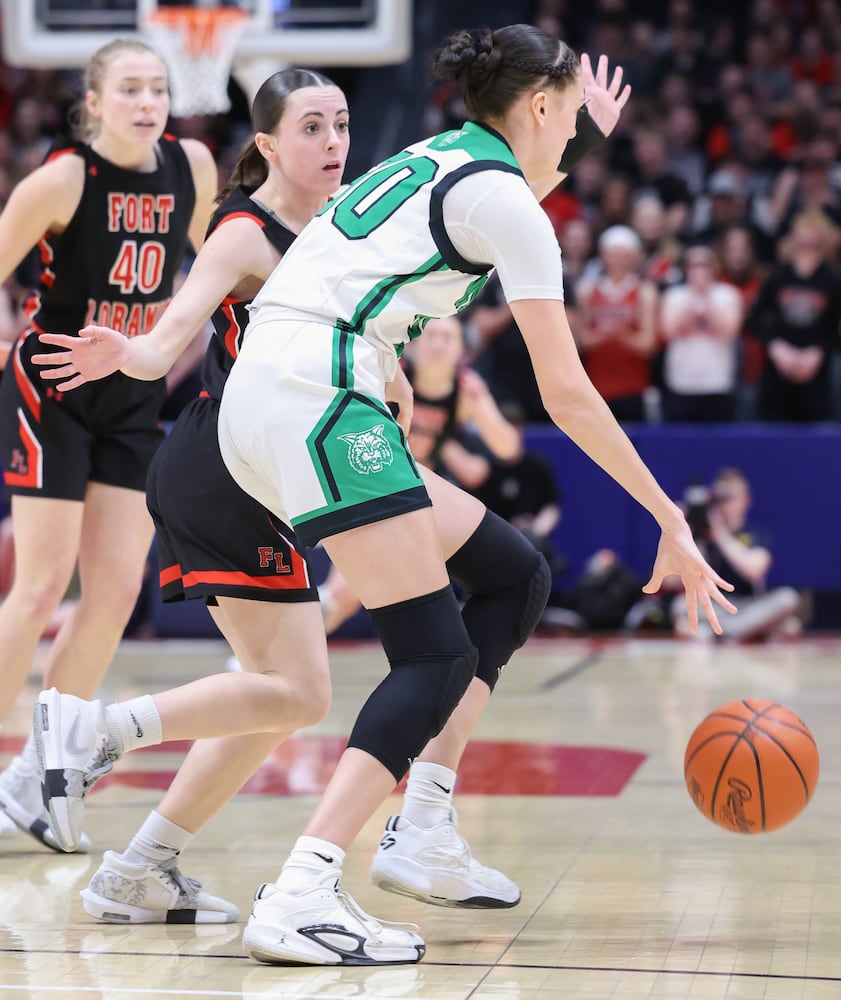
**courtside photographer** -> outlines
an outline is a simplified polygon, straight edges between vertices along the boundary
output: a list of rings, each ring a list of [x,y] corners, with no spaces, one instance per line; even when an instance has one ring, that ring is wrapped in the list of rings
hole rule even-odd
[[[735,586],[731,599],[740,612],[726,623],[724,638],[739,641],[796,637],[802,632],[801,600],[798,592],[790,587],[766,588],[766,581],[772,562],[772,554],[748,522],[747,516],[752,503],[750,485],[744,474],[737,468],[724,468],[717,473],[710,485],[692,484],[684,492],[683,507],[694,538],[712,567]],[[688,637],[688,624],[682,599],[672,603],[672,618],[677,636]]]

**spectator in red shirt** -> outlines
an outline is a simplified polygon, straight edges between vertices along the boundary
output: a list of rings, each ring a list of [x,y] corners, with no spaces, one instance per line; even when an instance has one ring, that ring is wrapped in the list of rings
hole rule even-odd
[[[619,421],[641,421],[645,419],[645,395],[652,383],[651,360],[657,345],[656,320],[659,294],[654,283],[641,279],[639,271],[642,261],[642,244],[636,233],[627,226],[615,226],[605,230],[599,240],[598,247],[603,273],[592,283],[581,282],[578,288],[578,300],[580,315],[577,338],[585,367],[592,381]]]

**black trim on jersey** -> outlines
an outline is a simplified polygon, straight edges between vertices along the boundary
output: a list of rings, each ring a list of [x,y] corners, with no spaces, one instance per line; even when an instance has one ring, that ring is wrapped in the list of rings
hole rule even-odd
[[[226,219],[231,215],[238,214],[252,215],[264,223],[264,234],[271,244],[282,253],[286,253],[297,237],[276,214],[270,212],[250,196],[253,192],[241,185],[232,190],[221,204],[214,211],[207,229],[206,239]]]
[[[453,270],[476,275],[486,274],[493,268],[494,264],[480,264],[467,261],[455,248],[446,231],[443,216],[443,200],[453,185],[466,176],[482,171],[491,170],[501,171],[523,176],[520,169],[502,161],[480,160],[465,164],[450,173],[432,189],[430,197],[430,228],[433,239],[446,264]]]
[[[348,389],[347,378],[347,355],[346,355],[349,332],[340,326],[339,345],[339,362],[338,387],[344,389]]]
[[[318,516],[297,524],[294,529],[303,545],[313,547],[324,537],[426,507],[433,505],[423,484],[396,493],[362,502],[352,507]],[[350,510],[354,516],[348,517]]]
[[[217,400],[221,398],[222,391],[250,318],[247,307],[252,299],[233,299],[229,296],[217,308],[211,316],[214,333],[208,344],[202,366],[202,382],[209,395]],[[262,235],[283,257],[297,236],[274,214],[250,197],[250,189],[240,185],[232,190],[221,204],[215,209],[208,226],[206,239],[231,216],[241,216],[249,218],[261,226]],[[237,330],[235,351],[230,350],[226,336],[232,329]]]

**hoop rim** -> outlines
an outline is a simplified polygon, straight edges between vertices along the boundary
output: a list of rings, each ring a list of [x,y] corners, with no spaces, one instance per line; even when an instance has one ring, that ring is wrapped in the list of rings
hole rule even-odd
[[[209,8],[177,5],[166,7],[159,7],[147,13],[143,19],[142,28],[148,32],[169,31],[182,31],[185,50],[181,56],[189,58],[218,54],[217,39],[225,28],[237,25],[237,38],[241,30],[253,19],[248,12],[240,8],[224,7]]]
[[[210,23],[215,22],[251,20],[251,16],[248,11],[234,7],[221,7],[209,8],[184,5],[172,5],[174,6],[159,7],[147,13],[144,18],[145,24],[170,26],[193,22]]]

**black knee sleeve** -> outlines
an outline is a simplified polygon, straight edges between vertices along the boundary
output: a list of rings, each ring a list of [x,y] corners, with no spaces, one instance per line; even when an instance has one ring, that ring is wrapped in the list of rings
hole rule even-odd
[[[551,590],[551,572],[545,559],[522,534],[493,512],[488,511],[475,532],[446,564],[452,579],[463,585],[470,595],[461,613],[469,635],[480,654],[476,673],[493,690],[501,671],[514,651],[524,644],[540,620]]]
[[[414,759],[432,738],[439,733],[466,690],[475,673],[478,655],[470,640],[451,586],[440,591],[370,611],[371,617],[391,667],[389,674],[369,697],[359,714],[347,745],[362,750],[377,758],[399,781]]]

